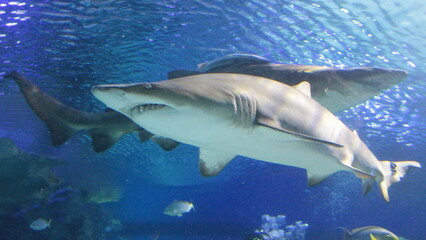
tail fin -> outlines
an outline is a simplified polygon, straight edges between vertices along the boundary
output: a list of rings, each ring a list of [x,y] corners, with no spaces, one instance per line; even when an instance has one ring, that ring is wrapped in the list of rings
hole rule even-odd
[[[37,86],[33,84],[18,72],[16,71],[12,71],[3,77],[13,79],[18,85],[27,102],[39,117],[46,125],[50,131],[51,141],[53,145],[60,145],[65,143],[74,134],[79,130],[63,122],[58,114],[72,114],[76,118],[81,115],[80,111],[69,108],[60,102],[41,91]]]
[[[421,168],[420,162],[412,161],[395,162],[389,161],[380,161],[380,162],[382,166],[385,171],[385,176],[382,178],[384,179],[379,182],[379,187],[385,200],[385,201],[389,203],[388,188],[393,184],[400,181],[404,176],[411,168],[412,167]]]
[[[51,227],[52,219],[53,218],[50,218],[47,223],[47,228],[50,228]]]

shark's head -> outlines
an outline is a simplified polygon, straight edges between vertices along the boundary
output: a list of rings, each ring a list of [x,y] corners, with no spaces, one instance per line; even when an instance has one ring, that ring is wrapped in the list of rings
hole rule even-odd
[[[177,106],[178,95],[164,89],[159,85],[155,83],[138,83],[136,84],[127,84],[105,85],[100,85],[92,87],[92,92],[94,96],[111,108],[128,116],[132,116],[141,114],[150,111],[164,109],[175,109]]]

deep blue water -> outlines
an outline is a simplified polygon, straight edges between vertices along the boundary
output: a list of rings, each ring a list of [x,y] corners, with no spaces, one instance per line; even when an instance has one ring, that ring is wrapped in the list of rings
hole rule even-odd
[[[426,109],[425,98],[426,6],[421,0],[405,1],[261,1],[248,0],[144,1],[107,0],[55,1],[0,1],[0,77],[11,70],[19,70],[49,94],[76,108],[88,111],[102,111],[104,106],[91,95],[90,87],[97,84],[164,80],[169,71],[177,69],[195,69],[197,64],[233,53],[257,54],[277,62],[342,67],[372,66],[403,69],[409,72],[409,77],[404,82],[363,104],[338,114],[341,120],[356,131],[380,160],[414,160],[425,164]],[[117,202],[102,205],[126,226],[122,232],[129,239],[148,239],[149,235],[160,232],[160,239],[242,239],[250,232],[259,227],[261,214],[286,215],[289,223],[301,220],[310,224],[307,240],[341,239],[340,226],[351,228],[370,225],[382,226],[410,240],[425,239],[426,217],[426,175],[422,169],[412,171],[400,182],[390,188],[391,204],[384,203],[376,186],[367,196],[362,196],[361,182],[350,173],[337,173],[316,187],[307,188],[305,171],[299,169],[269,164],[238,157],[217,177],[205,179],[200,176],[197,165],[198,152],[194,146],[182,145],[170,152],[164,152],[152,142],[141,144],[134,135],[128,135],[107,152],[96,154],[90,148],[89,139],[81,134],[71,139],[66,145],[55,147],[50,145],[47,129],[26,104],[18,89],[12,81],[1,80],[0,85],[0,137],[12,138],[20,148],[28,152],[64,159],[70,163],[67,167],[56,168],[57,174],[71,185],[87,187],[113,185],[123,189],[122,199]],[[196,210],[180,218],[173,218],[162,214],[164,207],[175,199],[193,200]]]

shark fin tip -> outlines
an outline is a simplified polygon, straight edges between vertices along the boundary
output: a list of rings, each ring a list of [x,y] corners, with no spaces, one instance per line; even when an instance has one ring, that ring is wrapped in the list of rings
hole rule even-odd
[[[88,132],[92,139],[92,146],[94,151],[99,153],[105,151],[114,145],[118,140],[121,136],[118,137],[118,138],[111,135],[106,132],[102,132],[98,130],[92,129],[91,128]]]
[[[159,136],[154,135],[151,139],[159,145],[162,149],[166,151],[170,151],[176,148],[179,144],[179,142],[172,139]]]

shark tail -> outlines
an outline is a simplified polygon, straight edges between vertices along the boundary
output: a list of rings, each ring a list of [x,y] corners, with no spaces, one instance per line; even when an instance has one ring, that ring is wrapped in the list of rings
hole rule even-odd
[[[51,227],[52,219],[53,218],[50,218],[47,223],[47,228],[50,228]]]
[[[50,131],[51,141],[54,146],[63,144],[73,135],[79,130],[73,127],[61,120],[60,115],[67,113],[62,109],[67,108],[65,105],[41,91],[37,86],[33,84],[27,79],[17,71],[12,71],[3,77],[12,79],[16,82],[30,107],[34,110],[37,115],[45,124]],[[75,117],[81,113],[79,111],[72,109]]]
[[[380,161],[380,163],[384,169],[385,173],[382,180],[380,181],[379,182],[379,187],[385,201],[389,203],[389,201],[388,188],[393,184],[400,181],[405,175],[412,167],[421,168],[421,164],[415,161],[404,161],[400,162],[386,161]]]

